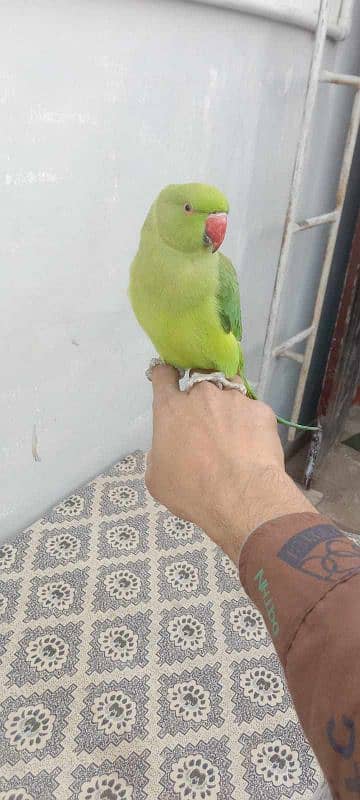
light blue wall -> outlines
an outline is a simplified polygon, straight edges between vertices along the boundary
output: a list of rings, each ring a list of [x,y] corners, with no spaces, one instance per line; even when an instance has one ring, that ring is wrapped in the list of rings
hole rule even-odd
[[[0,408],[0,515],[2,535],[19,529],[78,484],[127,451],[149,445],[151,390],[143,374],[153,350],[133,318],[126,295],[129,264],[136,248],[139,228],[154,196],[167,181],[201,180],[216,183],[229,195],[232,210],[225,250],[238,267],[242,293],[249,378],[257,380],[280,244],[311,53],[311,33],[241,13],[173,0],[66,0],[35,2],[2,2],[0,97],[2,230],[0,271],[1,365]],[[336,108],[329,94],[342,89],[325,88],[307,194],[306,212],[328,210],[349,109],[346,91]],[[307,323],[318,276],[318,243],[309,239],[306,251],[298,256],[287,288],[279,335],[290,335]],[[281,412],[290,412],[297,366],[283,361],[279,366],[270,399]],[[348,72],[355,68],[360,26],[359,14],[350,41],[328,45],[326,66],[339,65]],[[32,426],[36,425],[40,463],[32,459]]]

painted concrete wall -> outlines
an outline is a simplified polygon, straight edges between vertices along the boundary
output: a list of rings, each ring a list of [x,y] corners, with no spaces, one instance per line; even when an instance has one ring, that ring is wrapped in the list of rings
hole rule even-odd
[[[2,230],[0,272],[0,364],[0,516],[2,537],[29,523],[53,502],[128,450],[149,445],[151,392],[143,372],[153,351],[132,316],[126,294],[129,264],[136,248],[139,228],[154,196],[167,181],[201,180],[216,183],[229,195],[232,211],[225,251],[238,267],[242,291],[249,378],[257,380],[280,244],[311,53],[311,33],[236,12],[173,0],[71,0],[29,2],[2,2],[0,97]],[[307,188],[306,213],[329,209],[349,106],[346,95],[336,107],[329,88],[324,88],[310,179]],[[318,275],[319,240],[309,240],[289,282],[279,336],[288,335],[307,324]],[[327,65],[354,72],[360,29],[359,14],[350,41],[328,44]],[[283,413],[290,411],[296,366],[287,362],[279,366],[270,399]],[[33,428],[36,426],[40,461],[33,461]]]

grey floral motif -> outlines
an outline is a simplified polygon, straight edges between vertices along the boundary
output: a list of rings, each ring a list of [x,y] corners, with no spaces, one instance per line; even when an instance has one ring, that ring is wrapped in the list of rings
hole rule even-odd
[[[281,682],[275,673],[263,667],[255,667],[246,671],[240,679],[240,683],[246,697],[256,701],[261,706],[267,705],[274,706],[280,703],[284,694],[284,689]]]
[[[76,560],[80,547],[80,541],[72,534],[67,531],[63,531],[48,538],[45,543],[45,549],[50,556],[60,561]]]
[[[170,735],[175,736],[181,733],[185,734],[190,729],[197,730],[202,727],[207,729],[212,726],[221,727],[224,722],[221,704],[221,696],[222,692],[221,681],[220,662],[213,665],[207,665],[201,669],[195,668],[191,672],[185,671],[179,675],[175,674],[161,676],[159,682],[159,720],[160,736]]]
[[[286,797],[292,797],[295,792],[299,791],[303,794],[307,788],[310,798],[318,785],[315,779],[314,759],[309,746],[304,737],[299,725],[291,720],[284,726],[280,724],[273,730],[266,729],[259,734],[255,729],[251,735],[241,734],[240,741],[242,758],[245,771],[244,775],[250,797],[255,797],[259,800],[268,800],[270,795],[275,800],[281,800]]]
[[[93,623],[88,673],[99,672],[106,670],[110,672],[116,669],[132,668],[145,665],[149,662],[148,649],[148,644],[151,615],[151,611],[148,611],[122,617],[97,621]]]
[[[186,542],[192,539],[193,531],[193,524],[178,517],[174,516],[173,517],[169,516],[171,517],[166,518],[163,523],[165,531],[168,535],[173,536],[177,541],[182,542]]]
[[[139,577],[128,569],[122,568],[106,575],[104,582],[105,588],[109,595],[119,600],[131,601],[137,597],[141,588],[141,581]]]
[[[31,582],[31,588],[26,615],[26,620],[48,617],[53,615],[58,616],[65,614],[80,614],[83,607],[84,592],[88,575],[88,571],[84,569],[60,574],[53,573],[51,578],[47,577],[40,578],[35,576]]]
[[[124,485],[117,485],[109,488],[108,492],[108,496],[110,503],[117,505],[124,510],[126,510],[137,505],[138,497],[136,490],[130,486]]]
[[[83,511],[85,503],[84,498],[79,495],[71,495],[61,503],[55,507],[54,512],[64,517],[76,517],[80,515]]]
[[[84,750],[89,753],[97,748],[104,749],[110,744],[117,746],[123,739],[129,742],[135,739],[144,739],[147,735],[147,712],[148,696],[147,677],[140,678],[136,676],[129,680],[124,679],[96,685],[92,685],[88,688],[81,714],[82,720],[78,728],[79,732],[76,738],[77,746],[77,752]]]
[[[194,721],[196,722],[206,720],[209,713],[210,707],[209,692],[193,680],[185,682],[180,682],[169,688],[167,698],[170,706],[170,710],[185,721]]]
[[[45,671],[52,672],[61,668],[66,662],[69,651],[69,647],[66,641],[52,632],[47,634],[38,636],[30,641],[26,649],[26,660],[39,672]]]
[[[168,564],[165,568],[165,576],[168,582],[177,590],[187,592],[192,592],[197,589],[199,582],[199,576],[198,569],[188,562],[184,560]]]
[[[103,522],[100,529],[100,534],[98,544],[98,550],[100,558],[112,558],[118,554],[120,555],[136,553],[142,551],[146,551],[148,544],[149,514],[139,514],[124,521]]]
[[[205,550],[198,551],[194,550],[191,552],[187,552],[180,556],[172,556],[159,559],[159,596],[171,599],[177,597],[179,598],[191,594],[198,596],[202,594],[207,594],[208,590],[207,571],[207,563]]]
[[[204,644],[206,635],[205,626],[190,614],[182,614],[184,615],[174,617],[168,625],[168,633],[172,642],[183,650],[190,650],[192,651],[201,649]]]
[[[130,481],[114,483],[106,483],[103,490],[101,502],[101,510],[103,514],[116,514],[133,510],[144,506],[145,498],[145,488],[143,482],[139,480],[132,480]]]
[[[9,624],[15,619],[20,591],[21,585],[21,579],[14,580],[8,579],[5,581],[0,581],[0,624]]]
[[[11,712],[5,720],[5,736],[9,741],[18,751],[25,750],[29,752],[34,752],[37,750],[43,750],[49,740],[51,739],[55,717],[47,707],[42,702],[37,704],[20,706],[16,711]]]
[[[218,590],[221,592],[231,592],[239,588],[239,576],[238,569],[231,559],[218,548],[214,549],[214,556],[216,572],[216,579]]]
[[[111,608],[116,610],[120,606],[133,605],[148,599],[149,593],[149,560],[143,561],[132,561],[125,564],[111,564],[108,566],[100,568],[97,582],[94,594],[93,604],[94,610],[100,610],[105,611]]]
[[[43,519],[43,524],[51,523],[52,524],[67,521],[71,522],[80,518],[85,519],[89,519],[93,510],[94,486],[91,482],[88,486],[82,487],[55,506],[51,511],[47,513]]]
[[[273,716],[280,711],[285,712],[291,703],[289,694],[285,686],[282,668],[276,656],[272,653],[268,656],[263,656],[256,659],[237,661],[231,665],[233,688],[233,712],[236,720],[240,725],[244,720],[250,723],[254,718],[263,719],[266,715]]]
[[[58,625],[54,627],[40,628],[25,631],[24,637],[20,640],[18,649],[8,674],[10,682],[20,687],[28,683],[34,684],[39,680],[48,681],[54,676],[58,678],[63,674],[72,675],[76,673],[78,655],[80,646],[82,623],[75,624],[70,622],[65,625]]]
[[[173,782],[175,791],[181,798],[181,800],[202,800],[206,798],[210,800],[214,800],[219,797],[220,785],[220,776],[218,768],[207,759],[201,756],[201,754],[195,753],[189,756],[181,758],[173,765],[170,777]]]
[[[172,515],[168,512],[159,512],[156,527],[156,535],[157,545],[165,550],[171,549],[180,545],[185,545],[203,541],[203,533],[192,523]]]
[[[159,645],[159,655],[160,663],[172,664],[176,661],[183,661],[188,657],[193,658],[199,655],[216,652],[213,624],[212,603],[206,605],[192,606],[188,608],[174,608],[169,611],[163,611],[161,617],[161,625]]]
[[[230,614],[230,622],[235,632],[237,632],[248,641],[253,640],[258,642],[266,638],[266,633],[264,624],[260,613],[251,605],[248,605],[233,609]]]
[[[167,748],[163,751],[164,760],[161,767],[164,774],[160,782],[164,788],[160,795],[158,800],[226,800],[234,800],[234,787],[231,781],[228,738],[224,736],[219,740],[212,738],[207,742],[199,741],[196,745],[190,744],[184,747],[178,745],[173,751]]]
[[[69,800],[148,800],[148,794],[146,790],[148,783],[147,775],[149,767],[150,750],[146,749],[138,754],[134,752],[127,752],[126,756],[116,755],[119,751],[115,751],[111,754],[111,758],[99,764],[91,764],[85,768],[81,763],[72,773],[74,780],[70,788],[72,793]],[[124,788],[116,789],[118,781],[121,787],[124,783]],[[126,788],[127,794],[121,794]],[[95,782],[99,781],[99,789]]]
[[[109,692],[104,692],[98,697],[96,697],[91,709],[94,721],[98,729],[109,735],[113,733],[121,735],[122,733],[130,732],[135,722],[136,716],[136,703],[124,692],[120,689]]]
[[[126,523],[121,523],[121,524],[111,527],[107,533],[106,537],[109,543],[112,547],[129,551],[136,550],[139,543],[139,535],[135,527]]]
[[[221,605],[223,614],[224,626],[224,634],[227,646],[227,652],[243,649],[250,650],[254,647],[258,647],[269,644],[270,640],[264,622],[260,613],[250,602],[247,597],[240,595],[239,600],[224,601]]]
[[[229,576],[234,577],[237,581],[239,576],[239,575],[237,566],[234,563],[226,554],[222,554],[222,564],[225,574]],[[217,550],[216,552],[218,555],[220,551]]]
[[[127,475],[131,474],[136,470],[137,466],[137,460],[135,454],[130,454],[124,458],[118,465],[118,474],[123,475]]]
[[[108,798],[111,800],[132,800],[133,796],[133,788],[129,785],[125,779],[118,777],[117,773],[110,773],[109,775],[105,774],[96,776],[82,785],[78,800],[93,800],[97,797],[101,800],[101,798]]]
[[[19,761],[27,762],[34,757],[41,759],[48,756],[57,757],[63,748],[64,729],[69,711],[69,707],[73,699],[72,690],[76,687],[70,686],[65,689],[61,687],[53,691],[46,691],[42,695],[34,694],[28,697],[8,698],[4,700],[1,707],[0,718],[4,721],[0,729],[0,764],[14,764]]]
[[[120,661],[127,662],[132,661],[137,652],[138,642],[138,637],[136,633],[125,625],[115,627],[111,627],[101,632],[99,638],[100,650],[109,658],[113,661]]]
[[[0,569],[5,570],[10,570],[15,562],[16,558],[16,547],[10,543],[5,543],[1,544],[0,551]]]
[[[88,557],[90,540],[90,526],[79,526],[76,528],[44,530],[42,537],[34,558],[34,566],[38,568],[45,569],[51,567],[56,567],[61,564],[68,564],[75,561],[83,560]]]
[[[119,462],[113,465],[107,470],[105,474],[110,477],[126,477],[144,472],[145,468],[145,454],[141,451],[134,451]]]
[[[45,608],[53,610],[62,610],[70,608],[74,599],[74,588],[68,583],[59,579],[58,581],[51,581],[40,586],[37,594],[40,602]]]
[[[61,769],[57,767],[50,772],[43,770],[35,774],[31,773],[27,773],[21,778],[14,776],[8,780],[0,777],[0,800],[55,800],[55,795],[54,793],[59,785],[58,777]]]
[[[23,568],[25,555],[31,539],[32,530],[29,529],[22,532],[16,536],[11,538],[11,541],[2,543],[0,545],[0,575],[5,578],[8,575],[15,572],[20,573]]]
[[[280,739],[272,740],[274,741],[262,743],[252,750],[251,755],[257,774],[261,776],[265,782],[270,783],[274,786],[295,786],[299,784],[302,772],[297,750],[292,751],[287,744],[282,743]]]

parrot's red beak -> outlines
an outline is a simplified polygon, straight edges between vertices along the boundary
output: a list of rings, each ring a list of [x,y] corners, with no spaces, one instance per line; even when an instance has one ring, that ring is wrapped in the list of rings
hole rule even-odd
[[[221,245],[225,237],[227,225],[227,214],[222,212],[209,214],[206,221],[204,239],[205,244],[212,246],[212,251],[213,253],[217,251]]]

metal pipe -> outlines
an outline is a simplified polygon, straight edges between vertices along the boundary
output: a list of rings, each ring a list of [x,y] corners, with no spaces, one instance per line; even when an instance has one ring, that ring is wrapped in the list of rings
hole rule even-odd
[[[360,77],[356,75],[336,73],[330,71],[324,70],[320,75],[320,81],[340,85],[344,85],[357,88],[360,88]]]
[[[354,0],[342,0],[342,2],[339,16],[338,17],[338,24],[339,30],[343,34],[338,38],[346,38],[350,34],[352,21],[353,10],[354,4]]]
[[[312,331],[308,339],[294,402],[292,412],[292,419],[297,421],[300,413],[307,376],[311,361],[317,332],[323,306],[326,289],[336,243],[337,235],[344,203],[347,185],[360,122],[360,87],[355,95],[340,174],[337,192],[337,204],[339,211],[338,219],[331,227],[326,249],[314,310],[312,325]],[[291,442],[295,437],[295,430],[290,429],[288,438]]]
[[[338,214],[338,209],[325,214],[306,219],[300,222],[294,223],[293,228],[293,232],[297,232],[299,231],[306,230],[313,227],[318,226],[336,221]]]
[[[291,8],[291,3],[289,2],[288,8],[269,7],[269,0],[186,0],[186,2],[193,2],[204,5],[208,5],[240,12],[254,16],[263,17],[281,23],[290,25],[314,32],[317,28],[317,18],[313,13]],[[341,41],[349,35],[351,23],[352,0],[350,0],[345,13],[341,10],[337,24],[330,23],[327,27],[327,35],[331,38],[337,41]]]
[[[287,269],[293,227],[295,220],[296,207],[298,200],[301,179],[304,167],[305,155],[310,133],[311,120],[315,102],[326,36],[328,7],[329,0],[321,0],[318,22],[303,112],[300,136],[296,155],[289,201],[279,260],[263,353],[263,358],[259,384],[259,391],[260,397],[264,396],[269,374],[277,322],[283,286]]]
[[[278,357],[282,355],[286,350],[288,350],[295,345],[307,339],[312,331],[312,326],[308,327],[308,328],[301,331],[282,343],[273,350],[273,356]]]
[[[298,363],[302,364],[304,360],[304,355],[291,350],[285,350],[278,354],[278,357],[285,357],[294,361]]]

